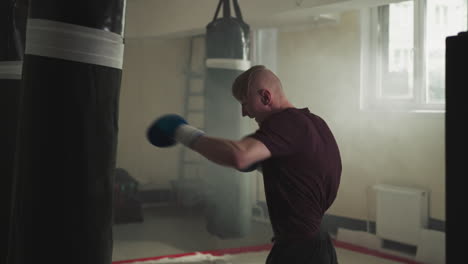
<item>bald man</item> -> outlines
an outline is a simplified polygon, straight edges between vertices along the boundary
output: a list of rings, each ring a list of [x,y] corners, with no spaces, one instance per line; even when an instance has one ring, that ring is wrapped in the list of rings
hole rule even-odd
[[[320,228],[323,216],[336,198],[342,170],[340,152],[334,137],[326,122],[318,116],[310,112],[308,108],[298,109],[289,102],[284,93],[281,82],[273,72],[262,65],[255,65],[236,78],[232,86],[232,93],[242,106],[242,115],[255,119],[260,128],[254,133],[236,141],[207,136],[204,132],[187,124],[180,116],[166,116],[159,119],[152,125],[147,135],[154,146],[171,145],[175,142],[180,142],[215,163],[244,171],[248,171],[260,167],[263,173],[267,205],[274,236],[272,240],[274,244],[266,260],[267,264],[321,263],[326,264],[338,263],[334,246],[328,233]]]

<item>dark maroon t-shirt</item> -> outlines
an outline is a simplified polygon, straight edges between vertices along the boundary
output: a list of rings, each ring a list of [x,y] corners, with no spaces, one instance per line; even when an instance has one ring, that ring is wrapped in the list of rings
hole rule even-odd
[[[270,151],[272,156],[268,159],[261,162],[263,173],[266,198],[270,219],[276,239],[294,240],[314,237],[320,226],[323,215],[336,198],[340,180],[342,168],[340,154],[335,138],[325,121],[318,116],[310,112],[308,108],[301,109],[289,108],[272,115],[262,122],[258,130],[250,136],[262,142]]]

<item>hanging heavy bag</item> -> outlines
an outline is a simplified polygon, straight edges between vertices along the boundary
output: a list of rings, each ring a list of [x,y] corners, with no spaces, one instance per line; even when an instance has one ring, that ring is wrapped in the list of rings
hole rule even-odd
[[[112,195],[116,153],[119,94],[122,70],[124,14],[125,0],[87,0],[73,1],[51,0],[31,0],[29,6],[19,119],[16,176],[11,240],[8,260],[9,264],[23,264],[45,261],[49,263],[110,264],[112,260]]]
[[[205,131],[209,136],[238,139],[243,136],[247,121],[242,119],[240,105],[232,96],[231,89],[232,83],[237,76],[250,67],[249,54],[250,43],[249,38],[249,27],[243,20],[237,0],[233,0],[236,17],[230,17],[230,0],[220,0],[213,19],[206,27],[206,64],[205,87]],[[206,167],[208,186],[206,219],[207,217],[207,230],[212,234],[222,238],[237,238],[245,236],[250,230],[251,221],[250,180],[249,176],[244,173],[210,163]],[[218,13],[223,6],[223,17],[218,18]]]
[[[3,212],[0,216],[0,253],[0,263],[5,263],[7,255],[10,226],[12,188],[14,180],[14,170],[16,146],[16,140],[20,90],[25,38],[25,31],[27,14],[28,8],[26,0],[5,0],[0,2],[0,106],[0,122],[2,125],[0,132],[0,195],[0,201]]]

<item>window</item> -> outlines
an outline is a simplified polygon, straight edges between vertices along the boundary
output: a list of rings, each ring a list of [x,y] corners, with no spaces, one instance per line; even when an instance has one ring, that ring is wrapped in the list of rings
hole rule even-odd
[[[402,1],[362,11],[362,53],[361,84],[362,90],[361,107],[367,109],[411,110],[445,110],[445,38],[467,30],[467,0],[412,0],[410,1]]]

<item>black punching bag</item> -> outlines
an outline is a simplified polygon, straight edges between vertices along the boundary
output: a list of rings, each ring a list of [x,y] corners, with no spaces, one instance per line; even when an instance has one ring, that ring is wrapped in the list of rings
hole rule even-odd
[[[232,95],[231,87],[235,78],[250,67],[249,54],[249,26],[243,21],[237,0],[233,1],[236,17],[230,17],[230,0],[220,0],[213,21],[207,25],[206,38],[206,66],[205,89],[205,128],[207,135],[238,140],[247,133],[248,120],[242,118],[240,105]],[[212,234],[224,239],[244,237],[250,230],[251,220],[251,203],[249,183],[252,176],[247,173],[242,173],[231,168],[223,167],[210,162],[206,168],[209,191],[207,195],[207,230]],[[223,17],[217,18],[221,5],[223,9]]]
[[[84,0],[74,1],[52,0],[31,0],[29,6],[19,119],[16,173],[14,188],[13,228],[11,233],[8,264],[27,264],[41,262],[66,264],[109,264],[112,260],[112,219],[113,177],[115,168],[118,125],[118,107],[122,68],[125,0]]]
[[[468,141],[467,137],[468,129],[463,126],[467,117],[465,117],[468,82],[467,70],[468,64],[468,32],[466,31],[446,38],[446,63],[445,67],[446,101],[445,127],[446,131],[446,185],[447,213],[446,217],[448,225],[446,232],[447,238],[447,245],[446,249],[447,263],[457,263],[458,260],[465,257],[463,246],[464,245],[458,242],[465,240],[465,232],[460,232],[458,227],[463,227],[468,219],[459,212],[465,208],[465,204],[460,201],[460,192],[456,192],[459,187],[461,192],[466,185],[466,177],[462,175],[466,168],[466,155],[459,153],[465,153],[468,146]],[[458,249],[452,245],[460,245]]]
[[[1,209],[0,220],[0,263],[6,262],[10,224],[11,201],[14,165],[14,158],[16,147],[16,134],[19,104],[18,106],[20,91],[22,62],[24,51],[26,19],[27,17],[27,2],[22,0],[4,0],[0,2],[0,121],[1,125],[0,134],[0,196]]]

